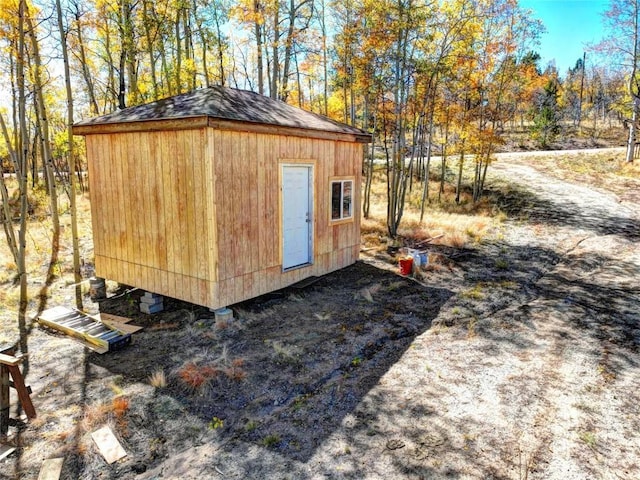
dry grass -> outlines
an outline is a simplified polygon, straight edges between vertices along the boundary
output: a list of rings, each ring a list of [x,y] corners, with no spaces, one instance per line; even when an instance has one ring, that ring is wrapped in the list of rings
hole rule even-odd
[[[146,328],[150,331],[172,330],[178,329],[180,327],[180,323],[176,322],[165,322],[163,323],[155,323]]]
[[[617,194],[627,193],[630,188],[638,188],[640,184],[640,159],[631,164],[624,162],[624,151],[620,150],[616,152],[607,151],[599,152],[586,152],[567,154],[559,154],[542,157],[535,163],[535,167],[549,174],[568,180],[577,181],[612,191]]]
[[[236,358],[231,361],[231,365],[227,367],[223,370],[224,374],[231,380],[236,381],[241,381],[247,378],[247,374],[242,368],[244,364],[244,359],[240,358]]]
[[[165,388],[167,385],[167,379],[164,370],[160,369],[155,371],[150,375],[149,380],[150,385],[157,389],[161,388]]]
[[[215,380],[222,378],[226,378],[232,381],[242,381],[248,376],[243,368],[244,362],[244,358],[231,358],[228,350],[225,345],[219,355],[213,355],[208,352],[204,352],[196,358],[184,363],[177,371],[176,375],[178,379],[184,387],[193,392],[204,392],[213,385]]]
[[[106,422],[112,407],[108,404],[103,402],[99,402],[88,406],[84,409],[84,414],[80,422],[80,429],[85,432],[90,432],[100,425]]]
[[[45,280],[50,258],[50,249],[52,238],[52,226],[48,198],[42,188],[37,187],[34,193],[29,195],[31,216],[26,233],[27,251],[26,262],[29,285],[29,299],[36,298]],[[16,267],[6,241],[3,237],[0,241],[0,258],[2,262],[0,268],[0,317],[13,318],[17,315],[19,288],[15,283]],[[59,204],[61,232],[59,258],[54,270],[56,276],[65,278],[65,285],[73,284],[73,267],[71,229],[71,218],[69,212],[69,203],[65,191],[59,190]],[[81,257],[85,264],[93,264],[93,256],[90,206],[88,194],[77,195],[77,218],[80,242]],[[9,190],[14,192],[15,186],[10,183]],[[70,296],[74,287],[68,286]],[[2,342],[2,334],[0,334],[0,342]],[[32,301],[30,307],[35,306]],[[17,224],[15,226],[17,234]]]
[[[445,185],[445,191],[440,200],[435,199],[440,184],[431,181],[432,201],[426,205],[424,217],[420,220],[421,189],[418,185],[409,193],[405,203],[405,208],[398,233],[401,238],[401,243],[412,245],[433,237],[439,237],[433,243],[459,248],[469,244],[481,241],[503,221],[505,217],[495,210],[488,199],[484,199],[474,205],[466,191],[461,194],[461,203],[455,204],[455,190],[449,185]],[[372,187],[370,213],[368,218],[364,218],[361,223],[362,242],[369,247],[385,246],[389,242],[386,221],[386,182],[380,173],[374,176]]]
[[[273,349],[277,359],[286,363],[298,363],[302,354],[302,349],[297,346],[293,345],[277,340],[271,341],[267,339],[267,343],[269,343]]]
[[[496,231],[506,218],[505,214],[497,209],[491,198],[483,198],[477,203],[473,203],[468,192],[462,191],[459,204],[455,202],[455,187],[446,183],[444,191],[438,199],[439,182],[431,182],[429,187],[431,201],[426,205],[423,219],[420,221],[420,208],[422,197],[422,185],[414,183],[413,191],[408,192],[405,204],[405,209],[399,230],[400,244],[411,245],[432,237],[441,236],[433,243],[458,248],[479,242]],[[624,153],[611,153],[611,151],[599,152],[563,153],[551,153],[547,156],[536,157],[534,165],[538,168],[565,179],[579,181],[610,190],[620,195],[628,195],[640,189],[640,159],[631,165],[624,162]],[[382,247],[390,244],[386,223],[386,182],[381,170],[374,175],[372,187],[370,213],[369,218],[361,220],[362,242],[369,248]]]
[[[178,372],[178,377],[185,387],[193,391],[198,391],[204,387],[221,373],[220,370],[212,365],[206,364],[198,364],[195,362],[187,362]]]
[[[116,417],[117,418],[123,417],[129,409],[130,404],[128,398],[123,395],[119,395],[112,400],[112,410]]]

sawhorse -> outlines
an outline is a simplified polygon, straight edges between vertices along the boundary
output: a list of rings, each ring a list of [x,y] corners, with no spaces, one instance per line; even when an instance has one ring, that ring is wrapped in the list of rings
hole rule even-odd
[[[23,361],[24,357],[16,357],[8,354],[0,353],[0,437],[7,436],[10,419],[10,397],[9,388],[12,387],[17,391],[18,397],[27,418],[31,419],[36,417],[36,412],[30,397],[30,391],[29,387],[25,386],[24,379],[19,367],[19,364]]]

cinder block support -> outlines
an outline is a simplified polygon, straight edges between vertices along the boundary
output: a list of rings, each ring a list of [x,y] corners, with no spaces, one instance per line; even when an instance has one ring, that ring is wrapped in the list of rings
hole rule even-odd
[[[143,296],[140,299],[140,311],[144,313],[149,314],[157,313],[163,311],[163,296],[161,295],[150,292],[145,292]]]

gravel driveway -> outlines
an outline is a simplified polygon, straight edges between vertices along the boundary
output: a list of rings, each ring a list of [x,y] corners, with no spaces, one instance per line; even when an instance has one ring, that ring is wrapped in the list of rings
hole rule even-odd
[[[504,206],[511,216],[495,240],[457,252],[438,252],[450,259],[449,270],[429,272],[424,284],[453,291],[428,330],[420,335],[328,437],[303,462],[251,443],[206,444],[170,458],[140,478],[246,478],[417,479],[422,478],[527,479],[640,479],[640,310],[638,296],[640,292],[640,205],[620,202],[615,195],[548,177],[518,159],[505,157],[491,169],[489,185],[508,179],[512,191]]]

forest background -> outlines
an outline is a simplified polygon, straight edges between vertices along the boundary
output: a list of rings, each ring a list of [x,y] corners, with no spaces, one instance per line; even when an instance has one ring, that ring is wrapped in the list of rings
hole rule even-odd
[[[324,0],[145,0],[45,1],[3,0],[0,12],[0,75],[8,90],[0,101],[0,155],[3,171],[1,220],[15,266],[15,284],[21,286],[19,322],[24,328],[27,299],[26,238],[36,196],[49,201],[51,221],[51,254],[46,284],[53,279],[60,241],[59,213],[62,203],[71,213],[75,281],[81,282],[75,203],[77,193],[85,189],[83,143],[72,135],[70,127],[75,121],[208,86],[221,85],[252,90],[372,132],[373,141],[363,159],[364,178],[363,215],[369,214],[372,177],[381,168],[387,190],[387,228],[390,239],[397,235],[408,190],[420,189],[422,217],[430,200],[440,198],[446,180],[455,184],[457,204],[462,190],[469,189],[472,203],[481,199],[488,166],[505,143],[516,139],[516,148],[548,148],[559,135],[577,135],[595,139],[623,125],[630,132],[628,161],[632,161],[640,85],[637,74],[639,4],[632,0],[613,0],[603,20],[611,37],[590,49],[588,66],[585,57],[576,59],[575,67],[559,73],[553,65],[541,66],[535,46],[545,27],[514,0],[359,0],[334,1]],[[437,177],[440,187],[432,193],[429,180]],[[81,291],[76,287],[76,303],[81,304]]]

